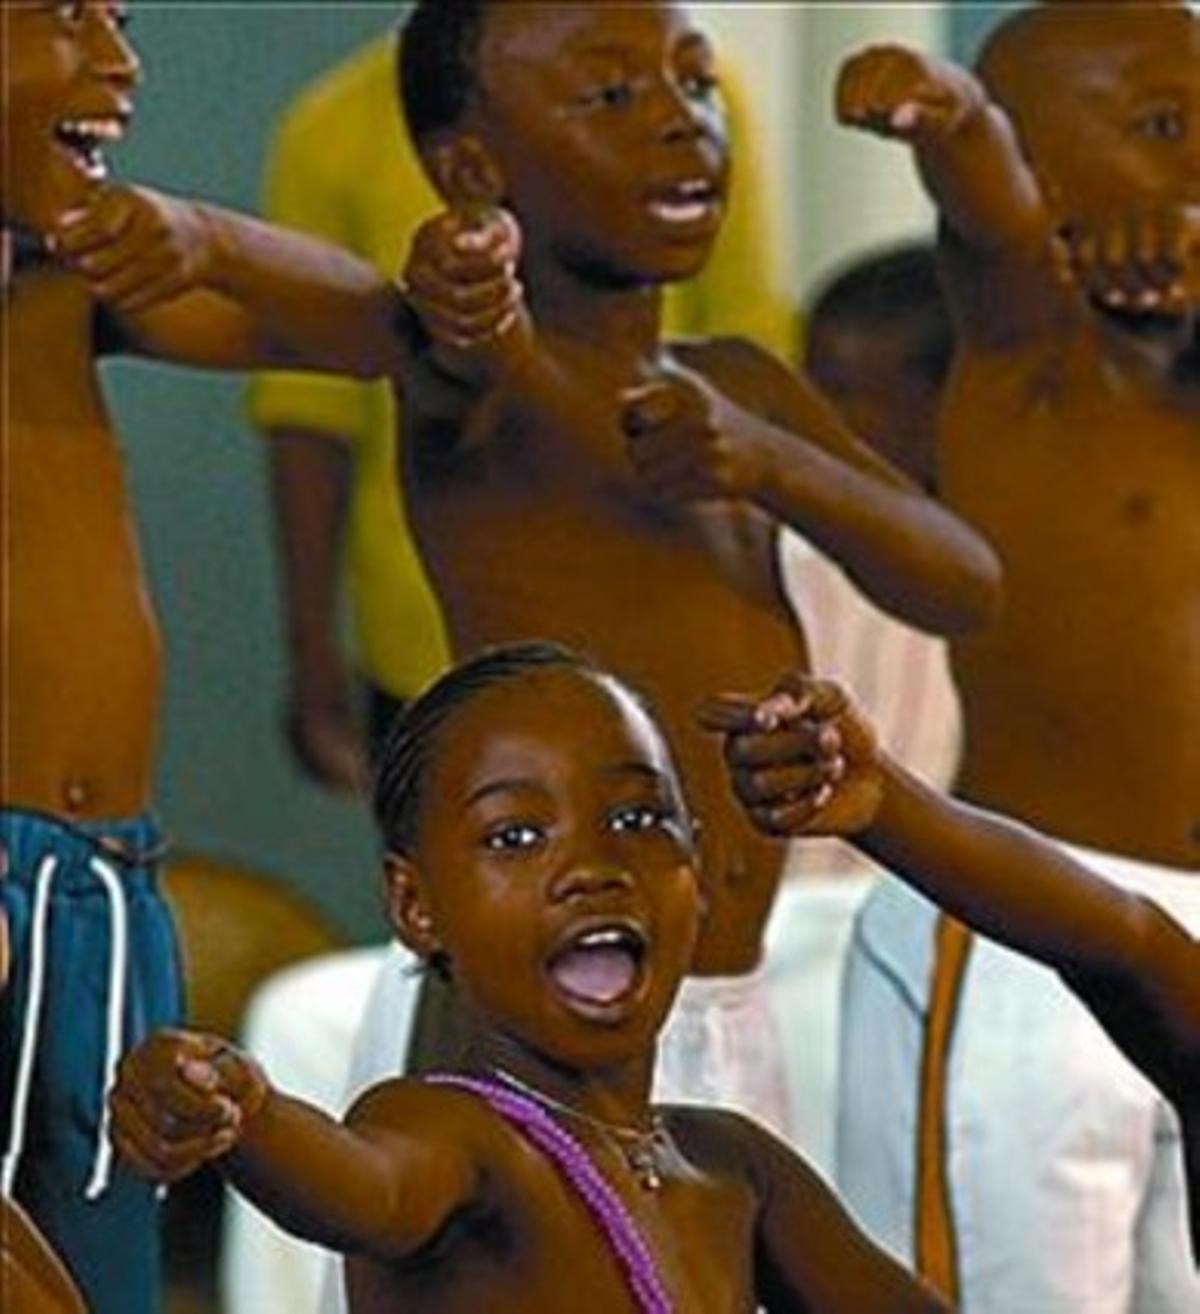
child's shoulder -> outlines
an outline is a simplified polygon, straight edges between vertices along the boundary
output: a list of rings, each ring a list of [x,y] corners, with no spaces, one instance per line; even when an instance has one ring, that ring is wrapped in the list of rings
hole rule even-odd
[[[672,1139],[689,1160],[708,1169],[745,1177],[752,1175],[767,1133],[755,1122],[734,1110],[704,1105],[664,1105],[659,1112]]]
[[[749,411],[771,418],[791,416],[797,404],[811,404],[817,396],[815,390],[802,373],[751,339],[739,336],[715,336],[674,340],[667,345],[666,363],[700,375],[721,392]]]
[[[789,376],[791,372],[780,359],[752,340],[740,335],[716,335],[672,339],[664,345],[667,361],[712,377],[717,382],[717,375],[728,374],[744,378],[778,377],[781,373]]]
[[[398,1077],[382,1081],[359,1095],[345,1115],[345,1123],[359,1133],[386,1139],[390,1133],[416,1138],[441,1155],[452,1149],[455,1159],[481,1166],[510,1169],[530,1157],[527,1140],[479,1094],[450,1080],[435,1077]]]
[[[792,431],[813,434],[844,432],[844,423],[832,405],[801,370],[784,361],[752,340],[741,337],[716,337],[671,343],[669,362],[701,376],[727,398],[749,413]]]
[[[685,1157],[698,1167],[726,1177],[736,1177],[747,1183],[763,1201],[781,1189],[809,1198],[824,1198],[828,1191],[819,1174],[795,1149],[752,1119],[731,1109],[689,1105],[663,1107],[661,1112],[668,1130]]]
[[[354,1099],[346,1114],[347,1123],[355,1126],[396,1124],[410,1128],[426,1119],[436,1122],[471,1123],[478,1121],[477,1114],[487,1118],[487,1105],[475,1095],[449,1082],[408,1076],[398,1076],[382,1080],[363,1091]]]

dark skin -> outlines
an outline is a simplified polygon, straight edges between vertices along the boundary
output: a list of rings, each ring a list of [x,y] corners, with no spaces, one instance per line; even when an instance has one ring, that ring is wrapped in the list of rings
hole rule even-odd
[[[277,364],[379,374],[395,355],[397,296],[368,267],[326,246],[211,207],[108,182],[96,148],[120,138],[131,113],[140,70],[136,55],[123,34],[124,7],[110,3],[21,5],[4,1],[6,88],[4,222],[6,251],[24,246],[41,252],[14,262],[4,302],[5,371],[6,638],[1,676],[8,699],[1,794],[4,804],[82,820],[137,814],[148,804],[161,684],[160,640],[146,590],[118,445],[106,410],[96,367],[101,356],[119,350],[211,368],[247,368]]]
[[[953,661],[967,722],[962,792],[1069,840],[1185,870],[1200,864],[1200,710],[1198,605],[1200,472],[1195,442],[1200,413],[1196,340],[1200,21],[1183,5],[1044,6],[1009,19],[982,67],[987,87],[964,70],[900,47],[874,47],[842,69],[837,108],[844,123],[909,143],[926,186],[938,205],[960,351],[941,415],[939,493],[995,543],[1005,564],[1005,604],[996,624],[954,642]]]
[[[351,438],[298,429],[276,429],[271,432],[268,447],[291,670],[285,733],[297,764],[304,773],[328,788],[349,793],[361,790],[369,776],[354,707],[356,695],[354,681],[336,640],[341,555],[352,480]]]
[[[1200,1263],[1200,993],[1200,944],[1152,901],[1106,882],[1033,830],[929,789],[881,751],[863,715],[838,687],[793,674],[762,700],[732,696],[712,701],[701,714],[702,724],[723,735],[736,792],[760,831],[781,838],[839,834],[975,930],[1055,969],[1134,1064],[1172,1101],[1181,1118],[1189,1183],[1193,1252]]]
[[[645,1126],[655,1037],[691,956],[699,919],[696,856],[674,766],[656,726],[623,688],[589,674],[560,670],[528,674],[486,690],[445,725],[435,749],[415,847],[388,859],[389,908],[396,931],[417,953],[445,955],[479,1025],[468,1071],[504,1068],[574,1109],[625,1126]],[[474,1096],[404,1079],[368,1091],[342,1125],[272,1089],[256,1064],[210,1037],[162,1032],[126,1059],[113,1103],[116,1141],[133,1166],[159,1180],[173,1180],[211,1156],[243,1191],[293,1231],[345,1252],[353,1313],[633,1309],[625,1281],[579,1202],[548,1162]],[[574,1116],[560,1115],[613,1185],[649,1243],[676,1309],[682,1314],[773,1312],[906,1314],[945,1308],[859,1233],[827,1188],[792,1152],[747,1121],[714,1109],[667,1109],[660,1190],[646,1191],[607,1135]],[[636,928],[644,947],[619,993],[572,993],[555,957],[587,931],[608,925]]]
[[[936,444],[937,418],[943,381],[919,354],[924,332],[921,309],[914,309],[910,320],[899,319],[883,326],[848,316],[808,322],[805,335],[805,366],[809,375],[836,406],[852,429],[899,469],[932,494],[936,491]]]
[[[700,270],[719,227],[728,163],[711,49],[680,6],[567,5],[550,8],[500,4],[489,11],[480,57],[482,96],[457,125],[421,145],[451,210],[418,235],[407,275],[417,308],[435,341],[460,351],[459,373],[485,392],[464,423],[447,424],[418,398],[408,398],[405,478],[415,530],[445,610],[454,651],[543,633],[591,652],[651,690],[677,746],[690,794],[704,819],[703,864],[710,909],[695,965],[700,973],[740,973],[754,968],[782,863],[729,805],[718,758],[691,726],[692,709],[705,694],[805,658],[804,639],[781,594],[775,554],[778,525],[790,522],[830,553],[884,606],[936,631],[968,628],[986,616],[996,596],[997,564],[984,543],[852,435],[811,385],[745,341],[715,340],[669,345],[660,336],[660,285]],[[515,270],[524,302],[512,330],[490,340],[474,331],[473,312],[497,298],[505,270],[454,243],[488,203],[501,206],[524,243]]]
[[[6,1197],[0,1197],[0,1293],[4,1294],[7,1307],[25,1314],[86,1314],[82,1299],[74,1283],[46,1240],[16,1202]],[[0,995],[7,984],[9,965],[9,951],[6,922],[0,917]]]

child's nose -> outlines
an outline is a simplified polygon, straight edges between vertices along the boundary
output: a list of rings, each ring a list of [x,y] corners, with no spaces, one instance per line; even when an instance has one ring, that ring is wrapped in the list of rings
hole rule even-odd
[[[695,139],[706,132],[706,122],[701,109],[681,85],[671,80],[660,82],[658,94],[661,136],[668,142]]]
[[[90,28],[89,63],[95,73],[106,80],[129,86],[137,85],[141,77],[141,62],[136,52],[112,14],[102,5],[88,6],[89,13],[93,15]]]
[[[557,902],[567,902],[609,894],[626,892],[633,888],[633,878],[629,871],[621,864],[610,862],[590,862],[572,866],[558,876],[552,888],[552,898]]]

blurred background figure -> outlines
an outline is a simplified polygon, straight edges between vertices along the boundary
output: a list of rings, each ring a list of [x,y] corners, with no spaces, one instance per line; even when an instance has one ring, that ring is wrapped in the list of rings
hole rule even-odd
[[[810,300],[804,334],[804,362],[813,379],[839,408],[850,427],[928,491],[936,491],[936,433],[942,390],[953,356],[953,328],[937,272],[935,246],[928,242],[907,244],[865,255],[819,284]]]

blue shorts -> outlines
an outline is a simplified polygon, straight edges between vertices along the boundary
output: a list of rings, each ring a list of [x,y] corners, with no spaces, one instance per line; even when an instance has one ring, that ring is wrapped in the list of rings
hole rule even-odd
[[[0,1002],[0,1186],[21,1201],[74,1275],[93,1314],[150,1314],[159,1308],[161,1280],[156,1190],[113,1161],[107,1133],[106,1098],[118,1058],[155,1027],[177,1024],[182,1012],[180,963],[172,920],[158,889],[155,868],[163,840],[152,818],[75,825],[37,812],[0,811],[0,900],[8,920],[12,960],[9,983]]]

